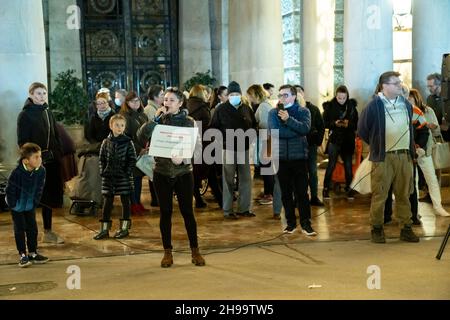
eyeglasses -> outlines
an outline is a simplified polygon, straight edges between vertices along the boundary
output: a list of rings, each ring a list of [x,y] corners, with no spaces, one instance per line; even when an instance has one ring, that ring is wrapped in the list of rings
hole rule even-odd
[[[138,98],[134,98],[136,99],[130,100],[130,102],[135,103],[141,102],[140,101],[140,99]]]
[[[384,83],[390,85],[391,84],[397,86],[402,84],[404,82],[400,81],[395,81],[397,82],[392,82]]]
[[[287,93],[284,94],[279,94],[278,97],[279,99],[283,98],[287,98],[291,95]]]

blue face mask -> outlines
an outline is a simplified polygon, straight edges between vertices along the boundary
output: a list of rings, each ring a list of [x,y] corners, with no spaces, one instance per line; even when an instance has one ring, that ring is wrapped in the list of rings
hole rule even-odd
[[[229,96],[229,100],[230,104],[236,107],[236,106],[240,105],[241,101],[241,96]]]
[[[284,106],[286,109],[292,107],[293,105],[293,103],[290,103]]]

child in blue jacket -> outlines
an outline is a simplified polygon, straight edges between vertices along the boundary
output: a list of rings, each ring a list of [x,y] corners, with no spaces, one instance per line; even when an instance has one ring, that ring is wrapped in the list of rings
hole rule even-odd
[[[19,267],[27,267],[33,263],[46,263],[49,259],[37,253],[37,240],[38,232],[35,214],[35,209],[39,203],[41,198],[44,186],[46,173],[45,169],[42,165],[41,148],[37,145],[33,143],[24,143],[20,149],[20,158],[18,166],[11,172],[6,189],[6,201],[11,209],[11,212],[14,225],[14,231],[16,246],[20,256]]]

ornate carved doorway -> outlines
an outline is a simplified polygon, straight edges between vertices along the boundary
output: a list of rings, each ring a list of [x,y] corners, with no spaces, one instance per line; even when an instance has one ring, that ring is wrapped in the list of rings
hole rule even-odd
[[[178,39],[177,35],[178,7],[178,0],[78,0],[82,15],[81,41],[83,64],[83,69],[89,95],[93,98],[100,87],[110,88],[112,95],[116,89],[123,88],[129,90],[135,90],[143,98],[148,87],[153,84],[159,84],[167,87],[178,83]]]

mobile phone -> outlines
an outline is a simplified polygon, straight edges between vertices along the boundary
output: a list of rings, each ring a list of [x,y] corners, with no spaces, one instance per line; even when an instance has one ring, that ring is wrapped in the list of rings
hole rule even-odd
[[[283,103],[279,102],[276,107],[277,107],[278,110],[285,110],[284,105]]]

